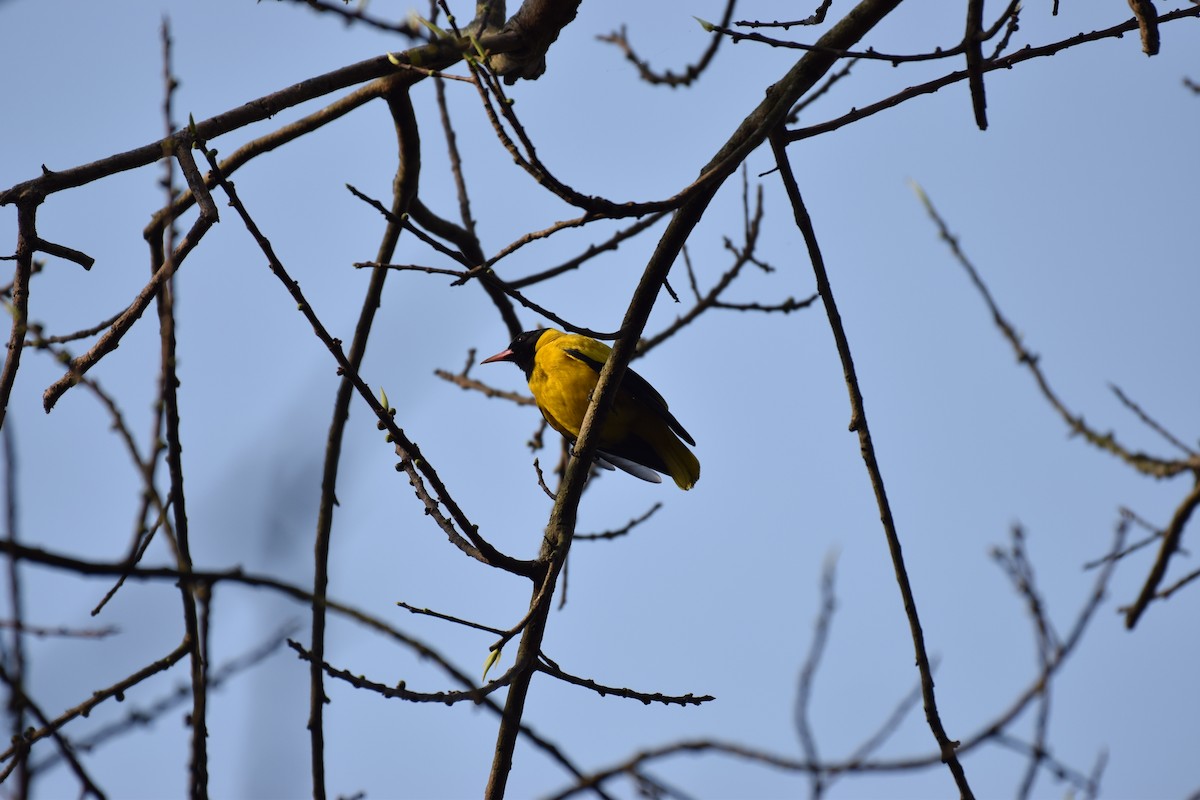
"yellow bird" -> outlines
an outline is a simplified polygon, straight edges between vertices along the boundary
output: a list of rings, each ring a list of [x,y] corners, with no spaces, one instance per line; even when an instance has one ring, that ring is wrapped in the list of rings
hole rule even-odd
[[[631,369],[627,369],[598,441],[599,464],[611,469],[610,464],[644,480],[660,484],[659,473],[668,474],[682,490],[690,489],[700,477],[699,461],[680,439],[694,446],[694,440],[670,412],[665,400],[648,382]],[[535,401],[548,423],[573,444],[577,438],[601,370],[612,352],[610,347],[586,336],[564,333],[555,329],[538,329],[520,334],[507,349],[486,359],[482,363],[512,361],[524,372]]]

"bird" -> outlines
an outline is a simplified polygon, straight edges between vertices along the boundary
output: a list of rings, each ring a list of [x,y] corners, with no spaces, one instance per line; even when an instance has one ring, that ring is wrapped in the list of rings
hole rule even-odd
[[[695,446],[695,441],[669,410],[666,401],[645,379],[632,369],[627,368],[598,440],[597,464],[609,469],[615,466],[646,481],[661,483],[660,473],[670,476],[681,489],[690,490],[700,477],[699,461],[683,442]],[[577,439],[599,375],[612,352],[608,345],[586,336],[566,333],[552,328],[540,328],[519,334],[505,350],[483,360],[480,364],[504,361],[515,363],[524,373],[536,404],[547,422],[573,445]]]

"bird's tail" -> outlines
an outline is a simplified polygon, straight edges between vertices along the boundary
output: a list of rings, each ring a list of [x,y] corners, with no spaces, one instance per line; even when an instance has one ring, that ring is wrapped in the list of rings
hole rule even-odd
[[[699,479],[700,473],[700,465],[696,456],[678,439],[674,435],[666,434],[658,449],[667,467],[669,473],[679,488],[686,490],[691,489]]]

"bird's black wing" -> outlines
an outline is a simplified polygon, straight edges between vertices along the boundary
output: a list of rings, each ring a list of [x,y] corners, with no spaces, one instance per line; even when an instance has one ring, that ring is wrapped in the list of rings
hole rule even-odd
[[[695,441],[669,410],[665,399],[641,376],[631,368],[627,368],[621,384],[621,388],[643,403],[661,417],[677,435],[689,444],[695,446]],[[605,364],[577,349],[569,348],[564,351],[574,358],[586,364],[599,374]]]

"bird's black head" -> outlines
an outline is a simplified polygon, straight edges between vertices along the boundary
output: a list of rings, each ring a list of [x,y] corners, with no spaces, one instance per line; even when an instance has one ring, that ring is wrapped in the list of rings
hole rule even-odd
[[[528,380],[532,372],[537,342],[548,329],[537,329],[522,333],[515,338],[507,349],[488,358],[484,359],[481,363],[508,361],[515,363],[524,373]]]

